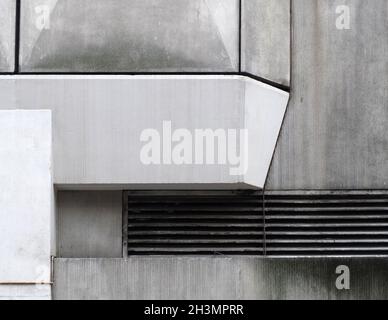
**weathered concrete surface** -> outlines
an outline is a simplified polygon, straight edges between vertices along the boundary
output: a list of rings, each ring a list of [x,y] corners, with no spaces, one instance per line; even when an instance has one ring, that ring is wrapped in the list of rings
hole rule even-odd
[[[388,185],[388,39],[388,2],[384,0],[365,1],[361,0],[336,1],[322,0],[293,0],[293,51],[292,96],[272,166],[267,187],[271,189],[366,189],[371,188],[386,189]],[[336,7],[345,3],[349,6],[351,15],[350,30],[337,30],[336,25]]]
[[[388,262],[387,258],[344,258],[320,259],[316,258],[298,259],[270,259],[243,257],[133,257],[127,260],[121,259],[55,259],[55,274],[54,299],[231,299],[378,299],[388,299],[387,274]],[[336,268],[341,265],[347,265],[350,270],[350,290],[338,290],[335,285],[337,277]]]
[[[238,76],[17,76],[13,77],[5,76],[0,79],[0,90],[5,100],[11,103],[13,108],[45,108],[53,110],[55,176],[54,180],[58,187],[75,186],[84,186],[92,188],[104,185],[121,190],[125,188],[141,188],[149,184],[159,188],[177,186],[191,188],[199,185],[202,189],[209,185],[213,188],[263,187],[288,99],[288,93],[282,91],[253,80]],[[249,153],[247,161],[248,172],[232,173],[231,169],[242,167],[244,160],[234,165],[231,160],[225,163],[203,164],[194,163],[181,165],[165,162],[155,165],[147,165],[141,161],[140,152],[146,143],[139,140],[144,129],[156,129],[162,137],[163,121],[171,121],[172,130],[184,128],[194,135],[196,129],[213,129],[236,130],[238,140],[241,136],[240,129],[248,129],[250,136],[247,142]],[[233,148],[234,139],[229,146]]]
[[[53,234],[52,224],[53,218],[53,188],[52,175],[51,112],[47,110],[31,111],[13,110],[11,111],[0,111],[0,263],[0,296],[7,297],[7,287],[10,299],[14,295],[30,295],[21,287],[2,286],[1,282],[50,282],[51,254],[55,254],[54,247],[52,242]],[[50,292],[50,288],[44,288],[45,293]]]
[[[239,7],[238,0],[143,0],[119,1],[92,0],[22,0],[21,51],[21,71],[102,72],[216,72],[238,71],[238,46]]]
[[[0,300],[51,300],[51,285],[0,285]]]
[[[16,6],[16,0],[2,0],[0,3],[0,72],[10,72],[14,71],[14,61],[15,39],[15,28]]]
[[[57,201],[58,239],[58,252],[57,256],[62,257],[84,258],[115,257],[122,257],[122,192],[118,191],[58,191],[56,197]]]
[[[286,86],[290,86],[290,41],[291,37],[290,8],[290,0],[242,0],[242,21],[241,42],[242,46],[241,57],[241,71],[249,73]]]

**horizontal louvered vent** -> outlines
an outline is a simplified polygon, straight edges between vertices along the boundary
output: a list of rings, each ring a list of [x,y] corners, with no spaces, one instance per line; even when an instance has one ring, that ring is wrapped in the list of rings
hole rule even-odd
[[[128,192],[124,194],[126,205],[127,218],[128,224],[126,249],[129,255],[156,255],[171,254],[194,255],[263,255],[263,203],[262,194],[255,192],[207,191],[209,192]]]
[[[263,196],[258,192],[205,191],[201,192],[142,192],[125,192],[125,200],[127,219],[126,252],[130,255],[168,254],[227,255],[308,256],[365,256],[388,255],[388,194],[382,193],[339,192],[321,193],[270,192],[265,194],[263,206]]]
[[[305,256],[334,255],[338,256],[349,255],[388,255],[388,195],[381,193],[364,194],[358,193],[297,194],[289,193],[265,193],[265,220],[266,254],[270,256],[277,255]]]

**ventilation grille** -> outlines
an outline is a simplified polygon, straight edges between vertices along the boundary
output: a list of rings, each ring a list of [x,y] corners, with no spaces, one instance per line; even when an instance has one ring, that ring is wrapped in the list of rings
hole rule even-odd
[[[239,191],[165,192],[133,191],[124,193],[126,229],[125,227],[124,255],[169,255],[173,254],[190,255],[255,255],[278,256],[388,256],[388,193],[332,192],[321,193],[313,192],[266,192],[263,204],[263,197],[259,192]]]
[[[263,202],[262,195],[257,192],[203,191],[201,192],[124,192],[125,211],[127,215],[127,242],[124,246],[124,250],[130,255],[161,255],[165,254],[200,255],[262,255],[264,232]]]
[[[352,256],[361,255],[388,255],[388,195],[381,193],[364,194],[358,193],[296,194],[285,193],[265,193],[265,243],[267,255],[315,256],[324,255],[334,255],[339,256],[348,255]]]

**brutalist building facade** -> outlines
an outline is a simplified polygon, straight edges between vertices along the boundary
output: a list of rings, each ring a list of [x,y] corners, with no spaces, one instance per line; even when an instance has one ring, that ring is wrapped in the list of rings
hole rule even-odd
[[[23,299],[349,299],[387,297],[388,243],[388,0],[0,0],[0,298]]]

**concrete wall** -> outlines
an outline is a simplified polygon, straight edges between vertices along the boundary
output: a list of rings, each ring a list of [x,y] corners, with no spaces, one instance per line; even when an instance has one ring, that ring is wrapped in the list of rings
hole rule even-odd
[[[122,257],[122,192],[118,191],[61,191],[57,193],[57,211],[58,257],[70,257],[95,258],[104,257],[108,258],[115,257]]]
[[[55,259],[55,272],[54,299],[217,299],[225,299],[229,300],[240,299],[388,299],[387,275],[388,259],[360,258],[355,259],[345,258],[320,259],[316,258],[296,259],[270,259],[243,257],[230,258],[226,257],[134,257],[127,260],[121,259]],[[350,270],[350,290],[338,290],[335,285],[337,277],[336,268],[341,265],[347,265]]]
[[[228,187],[233,188],[249,184],[259,188],[263,187],[288,99],[288,93],[240,76],[12,76],[0,77],[0,91],[7,108],[46,109],[53,110],[54,150],[55,171],[54,180],[58,187],[75,187],[94,188],[104,186],[119,189],[177,185],[188,188],[201,184],[203,188],[210,184],[212,188]],[[172,130],[185,128],[194,134],[194,129],[233,129],[238,130],[236,137],[240,138],[240,129],[246,129],[250,132],[249,145],[248,172],[232,173],[230,169],[239,165],[224,164],[146,165],[140,160],[140,151],[146,143],[140,141],[141,132],[146,129],[157,129],[162,134],[163,121],[171,121]]]
[[[241,55],[241,64],[242,72],[246,72],[254,75],[286,86],[290,86],[290,57],[291,25],[290,20],[291,16],[290,7],[290,0],[242,0],[242,19],[241,42],[242,46]]]
[[[92,0],[22,0],[21,49],[21,71],[78,72],[214,72],[237,72],[239,58],[238,47],[239,9],[238,0],[142,0],[120,1]],[[35,8],[46,8],[47,15]]]
[[[51,123],[51,111],[16,111],[0,111],[0,252],[0,297],[27,297],[34,298],[36,293],[38,298],[50,298],[51,264],[51,254],[55,254],[54,245],[52,241],[54,231],[51,227],[53,218],[53,201]],[[44,282],[42,286],[30,288],[33,284]]]
[[[289,106],[267,185],[268,189],[354,189],[386,189],[388,185],[388,56],[388,2],[384,0],[365,1],[361,0],[313,0],[293,0],[293,55],[292,92]],[[339,15],[335,13],[337,6],[347,4],[350,9],[350,30],[340,30],[336,29],[336,21]]]
[[[0,3],[0,72],[14,72],[14,66],[15,34],[16,2],[16,0],[2,0]]]
[[[269,189],[300,189],[357,188],[361,189],[376,188],[386,188],[388,171],[387,147],[388,143],[385,133],[387,128],[387,82],[388,64],[385,58],[388,46],[385,35],[387,23],[387,2],[383,0],[376,0],[370,3],[359,0],[347,0],[346,4],[350,7],[351,21],[349,30],[337,30],[336,23],[338,16],[336,9],[344,1],[320,1],[294,0],[292,9],[293,15],[292,24],[294,37],[292,46],[293,74],[292,99],[267,185]],[[262,1],[245,0],[244,4],[246,16],[243,20],[244,35],[252,34],[252,38],[243,39],[243,44],[254,47],[242,51],[247,53],[245,63],[250,51],[253,57],[259,57],[265,45],[256,47],[256,24],[249,24],[254,20],[264,29],[276,20],[285,28],[286,22],[282,19],[271,19],[262,17],[264,11],[255,8],[262,7],[276,13],[287,11],[287,1],[266,3]],[[10,94],[14,89],[11,84],[2,81],[1,104],[7,107],[17,99]],[[285,50],[272,50],[272,57],[278,59],[277,51],[285,54]],[[279,66],[283,64],[264,62],[264,66]],[[279,34],[287,33],[280,27]],[[286,40],[280,44],[285,46]],[[276,34],[273,39],[279,39]]]

